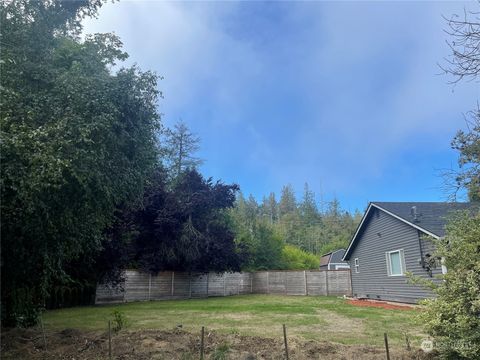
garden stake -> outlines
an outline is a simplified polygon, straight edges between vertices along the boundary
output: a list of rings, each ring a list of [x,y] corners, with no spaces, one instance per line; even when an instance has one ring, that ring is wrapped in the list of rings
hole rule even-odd
[[[389,360],[390,360],[389,349],[387,334],[388,333],[384,333],[384,337],[386,352],[386,359]]]
[[[203,360],[204,358],[204,328],[202,325],[201,334],[201,347],[200,360]]]
[[[43,320],[42,316],[40,316],[40,322],[42,333],[44,345],[44,350],[47,351],[47,345],[45,331],[44,327]]]
[[[111,337],[111,322],[109,319],[108,324],[108,332],[109,348],[109,359],[111,360],[112,358],[112,354]]]
[[[406,347],[407,351],[411,351],[411,348],[409,338],[407,333],[405,333]]]
[[[283,332],[284,338],[285,352],[286,360],[289,360],[288,347],[287,343],[286,328],[285,324],[283,324]]]

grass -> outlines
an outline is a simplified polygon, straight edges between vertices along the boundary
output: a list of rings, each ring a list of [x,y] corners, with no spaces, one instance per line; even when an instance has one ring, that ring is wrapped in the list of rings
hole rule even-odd
[[[127,303],[118,305],[81,307],[47,311],[44,315],[45,328],[59,330],[67,328],[75,328],[85,330],[105,330],[107,321],[113,319],[113,311],[118,310],[127,318],[129,330],[144,329],[159,329],[168,330],[180,325],[187,331],[198,332],[201,326],[223,333],[259,336],[264,337],[282,337],[282,324],[286,324],[288,335],[308,340],[330,341],[345,344],[359,344],[381,346],[383,342],[383,333],[388,332],[390,344],[398,346],[404,344],[406,332],[414,343],[419,341],[423,336],[421,327],[414,321],[416,310],[389,310],[378,308],[354,307],[341,298],[331,297],[321,297],[258,295],[247,295],[202,299]]]

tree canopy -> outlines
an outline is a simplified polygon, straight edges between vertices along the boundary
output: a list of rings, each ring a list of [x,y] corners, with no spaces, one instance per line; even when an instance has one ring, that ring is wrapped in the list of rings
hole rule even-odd
[[[1,3],[1,114],[1,176],[2,312],[6,324],[14,324],[35,317],[34,306],[43,304],[52,283],[61,279],[68,280],[64,265],[87,252],[99,248],[105,229],[112,222],[115,209],[121,204],[131,204],[138,201],[143,192],[143,186],[158,159],[156,134],[161,122],[155,106],[159,95],[156,75],[150,72],[142,72],[137,67],[122,68],[114,72],[111,67],[127,57],[118,38],[112,34],[97,34],[89,36],[83,41],[79,39],[82,17],[95,15],[100,5],[100,1],[10,1]]]

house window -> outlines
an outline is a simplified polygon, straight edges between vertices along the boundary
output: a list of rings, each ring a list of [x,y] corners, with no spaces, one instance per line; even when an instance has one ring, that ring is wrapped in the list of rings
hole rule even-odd
[[[403,249],[399,250],[398,250],[386,252],[386,256],[387,270],[388,276],[401,276],[405,275],[405,264],[404,253]]]
[[[354,260],[355,273],[359,273],[359,260],[360,259],[356,258]]]

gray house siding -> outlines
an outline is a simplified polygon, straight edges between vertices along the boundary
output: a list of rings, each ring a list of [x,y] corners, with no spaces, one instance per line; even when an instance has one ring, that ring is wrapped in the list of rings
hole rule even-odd
[[[352,279],[352,291],[354,296],[402,302],[415,303],[419,300],[433,296],[430,290],[417,285],[410,284],[406,276],[388,276],[387,269],[386,252],[403,249],[405,261],[406,271],[427,279],[432,279],[420,263],[421,256],[420,249],[421,233],[415,228],[374,207],[363,227],[362,231],[349,259]],[[423,240],[422,249],[431,249],[432,245]],[[359,262],[359,273],[356,272],[355,263],[355,257]],[[441,273],[441,267],[433,270],[433,275]]]

